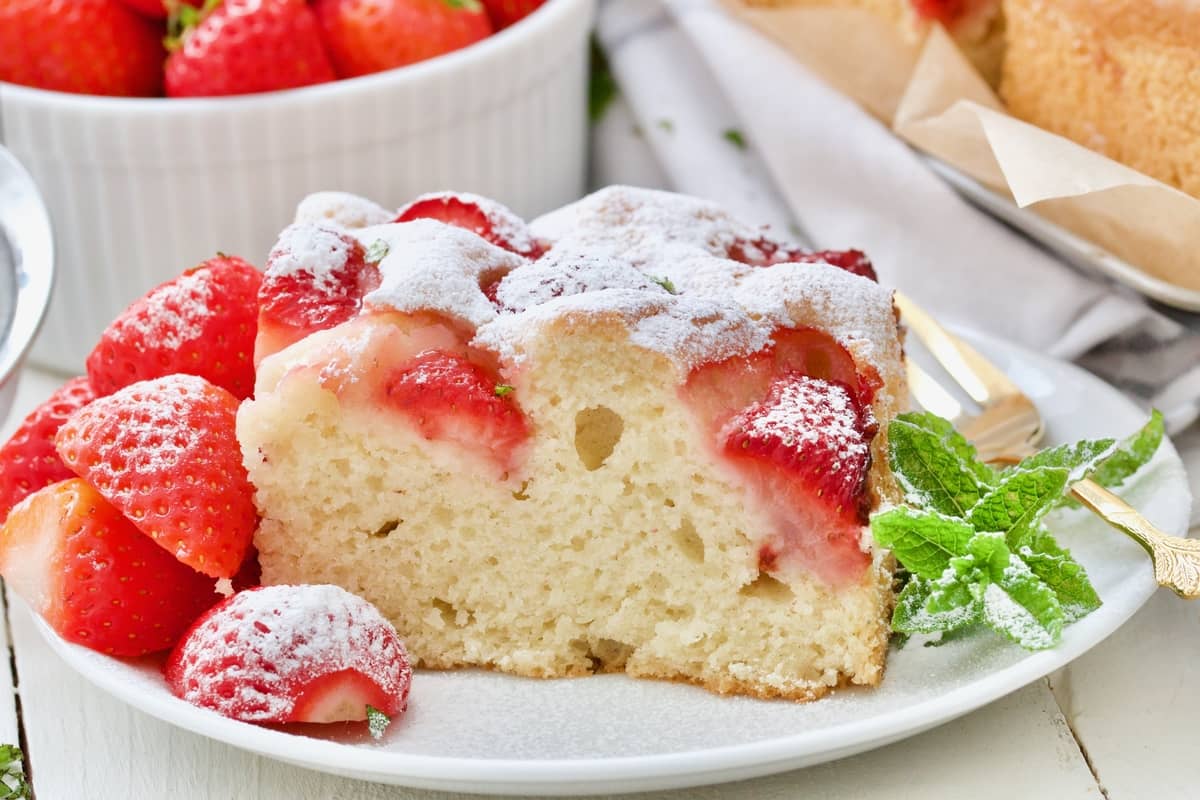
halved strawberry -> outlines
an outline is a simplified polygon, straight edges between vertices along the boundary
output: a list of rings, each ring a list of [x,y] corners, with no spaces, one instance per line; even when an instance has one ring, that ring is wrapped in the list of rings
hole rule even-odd
[[[909,0],[916,14],[923,18],[936,21],[950,28],[961,17],[968,8],[969,0]]]
[[[253,352],[256,328],[255,306],[261,278],[259,271],[239,257],[220,255],[155,288],[127,308],[106,329],[87,360],[87,374],[98,395],[107,395],[135,382],[177,373],[196,374],[244,399],[252,394],[254,382]]]
[[[196,376],[174,375],[131,385],[107,397],[97,399],[73,415],[58,431],[55,442],[59,455],[67,465],[127,516],[140,530],[188,566],[216,578],[230,578],[242,565],[258,519],[235,431],[236,399],[228,392]]]
[[[468,451],[488,456],[504,469],[514,466],[521,446],[529,439],[529,429],[523,414],[511,396],[512,387],[503,385],[481,367],[462,356],[439,351],[426,351],[394,371],[384,384],[386,403],[404,414],[426,439],[453,442]]]
[[[774,380],[765,399],[746,408],[727,423],[721,431],[723,457],[737,469],[761,504],[767,508],[776,528],[762,552],[763,568],[770,571],[792,559],[833,585],[859,576],[871,558],[859,547],[866,516],[866,477],[871,461],[870,446],[877,428],[869,409],[862,408],[851,389],[840,383],[786,372]]]
[[[0,532],[0,572],[11,587],[65,639],[111,655],[138,656],[171,648],[196,617],[218,600],[213,580],[195,572],[158,547],[84,481],[74,478],[44,487],[14,508]]]
[[[779,328],[773,335],[773,341],[769,346],[753,354],[699,366],[690,374],[684,387],[684,395],[698,417],[713,430],[721,428],[730,417],[756,402],[763,400],[777,375],[795,373],[851,386],[858,402],[864,407],[869,405],[877,387],[873,372],[861,375],[850,352],[828,333],[811,328]]]
[[[728,257],[734,260],[755,266],[769,266],[786,263],[826,263],[851,273],[877,282],[878,278],[871,262],[863,252],[858,250],[834,250],[808,251],[797,246],[778,242],[765,237],[752,241],[739,241],[728,248]]]
[[[471,231],[495,245],[511,252],[535,259],[542,251],[523,220],[508,208],[493,200],[468,193],[443,192],[422,195],[398,211],[395,222],[406,222],[423,218],[432,219]]]
[[[201,617],[173,651],[165,666],[165,676],[173,693],[189,702],[242,721],[278,723],[305,722],[320,723],[366,719],[368,704],[390,716],[404,712],[412,678],[406,650],[390,623],[370,603],[334,585],[282,585],[245,590],[232,596]]]
[[[266,272],[258,296],[258,337],[254,350],[254,364],[316,331],[333,327],[352,318],[361,309],[363,296],[380,285],[380,274],[374,263],[368,263],[364,247],[351,236],[330,226],[317,223],[298,223],[287,228],[268,257]]]
[[[12,507],[27,496],[46,485],[73,477],[74,473],[63,464],[54,448],[54,437],[59,428],[71,414],[94,399],[95,394],[87,378],[81,376],[70,380],[57,390],[41,405],[29,414],[7,442],[0,449],[0,524],[4,521]]]

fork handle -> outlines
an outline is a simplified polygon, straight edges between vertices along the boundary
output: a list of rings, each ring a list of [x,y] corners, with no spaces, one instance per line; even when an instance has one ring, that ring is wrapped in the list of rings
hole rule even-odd
[[[1111,525],[1141,545],[1150,555],[1158,585],[1172,590],[1184,599],[1200,599],[1200,540],[1195,540],[1169,536],[1163,533],[1119,497],[1090,479],[1084,479],[1071,485],[1072,494],[1086,506]]]

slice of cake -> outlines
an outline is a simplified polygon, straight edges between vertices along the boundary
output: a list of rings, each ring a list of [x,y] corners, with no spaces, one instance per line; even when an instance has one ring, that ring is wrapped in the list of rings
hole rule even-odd
[[[272,252],[262,287],[256,396],[239,410],[238,432],[263,521],[256,537],[265,583],[333,583],[371,601],[394,623],[417,664],[426,668],[487,667],[527,676],[578,676],[607,671],[694,682],[716,691],[810,700],[841,684],[876,684],[882,677],[892,596],[889,558],[870,542],[865,515],[894,490],[884,454],[887,423],[907,400],[893,303],[860,252],[806,254],[739,223],[710,203],[666,193],[611,187],[529,225],[490,201],[460,194],[425,197],[398,213],[403,222],[347,229],[309,203]]]
[[[998,81],[1004,46],[1004,19],[1000,7],[1000,0],[739,0],[749,6],[770,7],[825,7],[862,9],[892,23],[903,38],[916,43],[923,40],[931,25],[940,24],[947,30],[985,78],[994,85]]]
[[[1200,5],[1190,0],[1056,0],[1004,0],[1009,30],[1000,94],[1013,114],[1045,129],[1055,132],[1200,198]]]

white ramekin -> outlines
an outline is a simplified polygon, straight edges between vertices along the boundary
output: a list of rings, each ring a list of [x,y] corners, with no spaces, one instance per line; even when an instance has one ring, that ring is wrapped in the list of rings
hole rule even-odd
[[[309,192],[326,189],[349,190],[395,208],[422,192],[446,189],[469,191],[498,199],[524,215],[535,215],[580,196],[586,176],[587,37],[595,0],[551,0],[523,21],[463,50],[398,70],[291,91],[233,98],[183,100],[102,98],[43,91],[0,83],[0,140],[24,163],[44,194],[55,228],[58,272],[53,301],[31,358],[42,365],[77,373],[105,325],[138,295],[219,251],[240,255],[260,266],[280,229],[290,220],[296,203]]]

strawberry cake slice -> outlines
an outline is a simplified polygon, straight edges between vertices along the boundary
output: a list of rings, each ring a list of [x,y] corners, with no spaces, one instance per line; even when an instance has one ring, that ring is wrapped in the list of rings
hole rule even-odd
[[[578,676],[609,671],[692,682],[719,692],[808,700],[845,684],[875,685],[882,677],[892,596],[889,556],[874,546],[864,525],[868,512],[895,493],[885,454],[886,425],[907,399],[893,302],[861,252],[804,253],[698,199],[613,186],[527,225],[496,203],[468,195],[427,195],[397,213],[398,221],[352,227],[340,209],[370,207],[335,196],[326,212],[311,198],[271,254],[260,294],[256,394],[238,410],[238,435],[262,520],[255,538],[265,584],[329,583],[368,599],[396,626],[416,665],[428,668],[486,667],[526,676]]]

